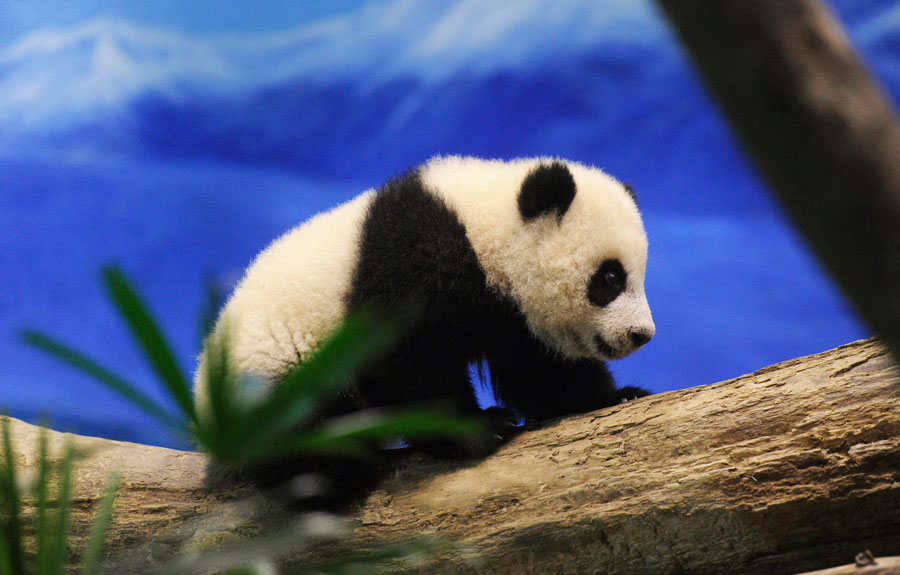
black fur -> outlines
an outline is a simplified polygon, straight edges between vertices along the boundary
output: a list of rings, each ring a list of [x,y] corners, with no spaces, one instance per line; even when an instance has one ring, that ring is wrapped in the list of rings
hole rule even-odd
[[[389,355],[358,378],[357,387],[361,396],[374,405],[390,405],[413,402],[436,401],[462,412],[478,412],[477,404],[468,384],[468,361],[478,357],[485,344],[485,324],[501,312],[497,298],[489,297],[485,277],[461,223],[439,200],[424,190],[418,172],[413,172],[387,184],[381,189],[370,207],[363,226],[358,263],[346,301],[348,310],[369,306],[388,311],[411,297],[420,298],[421,311],[417,320]]]
[[[623,186],[624,187],[626,191],[635,203],[636,205],[637,203],[637,199],[636,194],[634,188],[631,184],[628,183],[624,183]]]
[[[359,395],[370,405],[392,405],[411,402],[436,402],[462,413],[479,414],[479,410],[468,374],[468,363],[486,359],[497,399],[529,420],[539,420],[588,411],[618,403],[622,398],[604,364],[597,360],[568,360],[549,350],[531,334],[517,305],[488,288],[483,270],[457,216],[438,199],[424,189],[418,173],[413,172],[384,186],[373,201],[363,227],[359,260],[347,299],[348,309],[366,306],[389,309],[415,294],[423,299],[422,315],[392,352],[359,378],[356,384]],[[560,173],[570,174],[564,165],[557,163],[534,170],[523,190],[543,182],[565,180]]]
[[[535,168],[523,181],[518,199],[518,205],[521,216],[526,222],[546,213],[556,211],[557,220],[561,220],[575,196],[576,188],[573,176],[566,165],[557,161],[550,164],[542,164]]]

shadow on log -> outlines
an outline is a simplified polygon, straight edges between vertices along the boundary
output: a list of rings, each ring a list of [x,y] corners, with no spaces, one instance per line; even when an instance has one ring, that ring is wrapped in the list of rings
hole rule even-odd
[[[387,540],[433,534],[473,546],[482,558],[472,563],[450,554],[422,571],[454,573],[794,573],[844,564],[865,548],[880,556],[900,554],[900,371],[879,343],[868,340],[779,364],[727,382],[652,396],[524,433],[485,461],[461,467],[416,457],[406,461],[352,516],[356,529],[344,548],[358,548]],[[92,452],[78,467],[75,533],[84,539],[89,514],[110,471],[120,468],[124,476],[109,543],[110,550],[150,564],[183,550],[200,548],[264,531],[278,512],[263,500],[248,504],[252,490],[208,491],[203,484],[205,458],[200,454],[76,436],[75,440]],[[37,428],[14,420],[13,431],[20,464],[33,467]],[[325,549],[315,555],[326,558],[332,551]],[[52,433],[57,446],[64,434]]]

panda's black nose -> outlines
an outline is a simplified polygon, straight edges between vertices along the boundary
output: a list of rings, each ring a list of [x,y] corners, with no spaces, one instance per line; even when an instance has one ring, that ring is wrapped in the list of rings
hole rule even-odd
[[[651,339],[652,335],[651,333],[641,330],[634,330],[629,332],[629,336],[635,348],[639,347],[647,343]]]

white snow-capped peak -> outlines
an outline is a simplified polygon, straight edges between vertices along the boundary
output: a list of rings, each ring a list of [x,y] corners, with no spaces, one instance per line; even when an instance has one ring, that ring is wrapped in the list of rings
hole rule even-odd
[[[660,26],[646,0],[620,0],[598,3],[588,0],[524,0],[512,3],[501,0],[461,0],[457,2],[391,0],[369,3],[355,12],[276,33],[260,34],[195,35],[103,17],[63,30],[40,30],[0,53],[0,125],[38,123],[67,110],[83,116],[98,108],[115,107],[141,93],[150,90],[174,99],[185,89],[225,93],[291,79],[352,78],[370,86],[397,76],[414,77],[426,82],[439,81],[456,74],[526,66],[560,53],[571,53],[596,43],[626,40],[641,43],[659,34]]]
[[[89,119],[93,114],[117,114],[136,95],[152,90],[177,100],[180,88],[201,83],[211,86],[226,84],[231,70],[213,46],[170,31],[139,26],[124,21],[102,18],[83,23],[66,31],[41,31],[34,33],[0,54],[0,124],[7,132],[28,131],[74,118]]]

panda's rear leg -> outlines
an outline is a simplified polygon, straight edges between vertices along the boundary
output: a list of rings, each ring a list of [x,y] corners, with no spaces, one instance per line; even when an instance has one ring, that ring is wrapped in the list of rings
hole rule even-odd
[[[468,361],[464,359],[452,361],[445,358],[435,361],[428,361],[428,354],[418,353],[405,355],[415,361],[395,361],[384,379],[369,379],[361,384],[362,394],[374,403],[412,407],[423,406],[437,409],[451,415],[478,420],[482,423],[482,430],[479,434],[410,440],[414,448],[438,457],[450,459],[467,459],[484,457],[492,453],[505,441],[519,432],[519,416],[511,410],[495,406],[484,411],[479,407],[469,376]]]
[[[298,509],[307,510],[337,510],[359,501],[378,483],[384,472],[386,465],[376,445],[369,442],[351,450],[336,449],[318,453],[314,452],[280,456],[269,460],[248,462],[238,465],[212,462],[207,468],[207,483],[213,486],[221,484],[250,483],[262,489],[268,494]],[[348,389],[320,405],[315,414],[296,426],[297,435],[312,432],[336,418],[349,415],[361,408],[357,399]]]
[[[206,482],[211,487],[249,483],[261,489],[270,496],[298,510],[339,510],[361,500],[375,487],[383,475],[385,464],[377,451],[372,450],[363,457],[358,453],[300,454],[269,461],[255,462],[237,466],[212,462],[207,465]]]

